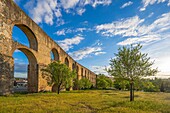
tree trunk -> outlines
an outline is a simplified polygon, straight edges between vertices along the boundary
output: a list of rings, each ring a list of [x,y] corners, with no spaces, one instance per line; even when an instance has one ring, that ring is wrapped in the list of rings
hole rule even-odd
[[[60,91],[60,84],[57,89],[57,92],[59,95]]]
[[[130,82],[130,101],[134,101],[134,88],[133,90],[134,85],[133,82]]]
[[[62,84],[62,82],[58,84],[57,94],[58,93],[59,95],[60,91],[60,88]]]
[[[133,96],[132,97],[133,99],[132,100],[134,101],[134,83],[132,83],[132,92]]]

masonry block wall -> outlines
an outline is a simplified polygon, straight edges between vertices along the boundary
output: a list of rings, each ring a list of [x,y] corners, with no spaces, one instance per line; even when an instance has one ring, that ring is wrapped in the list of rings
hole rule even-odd
[[[46,81],[42,76],[41,67],[42,69],[44,65],[49,65],[47,64],[51,63],[51,59],[50,52],[52,51],[54,55],[54,60],[59,60],[63,63],[67,63],[70,68],[72,69],[76,69],[78,74],[77,79],[81,79],[83,77],[89,78],[95,87],[96,81],[96,75],[91,71],[80,64],[78,63],[72,58],[55,42],[27,15],[11,0],[0,0],[0,95],[4,95],[13,92],[14,67],[14,60],[12,56],[15,50],[19,50],[23,52],[27,57],[29,62],[28,71],[28,91],[31,92],[38,92],[42,90],[51,90],[51,87],[48,86]],[[14,26],[16,26],[22,30],[24,32],[28,39],[30,44],[29,47],[28,47],[17,42],[12,39],[12,31]]]

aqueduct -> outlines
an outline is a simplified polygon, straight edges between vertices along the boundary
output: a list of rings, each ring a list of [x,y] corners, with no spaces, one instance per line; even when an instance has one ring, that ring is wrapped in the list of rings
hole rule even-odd
[[[27,57],[29,62],[28,69],[28,91],[31,92],[38,92],[42,90],[51,90],[51,86],[50,88],[47,84],[47,80],[43,79],[41,69],[45,66],[43,65],[48,65],[51,61],[50,53],[51,51],[54,55],[54,60],[58,61],[58,60],[68,65],[70,69],[76,69],[77,71],[77,79],[80,79],[84,77],[88,78],[95,86],[96,81],[96,77],[95,73],[94,73],[80,64],[78,63],[72,58],[54,41],[28,16],[11,0],[0,0],[0,95],[3,95],[8,94],[13,92],[14,70],[14,60],[12,56],[15,50],[19,50],[23,52]],[[27,37],[29,41],[29,47],[26,46],[17,42],[12,39],[12,31],[14,26],[16,26],[22,30],[25,34]]]

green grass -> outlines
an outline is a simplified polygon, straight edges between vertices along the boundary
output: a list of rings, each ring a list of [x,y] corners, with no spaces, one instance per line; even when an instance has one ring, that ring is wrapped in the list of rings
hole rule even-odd
[[[24,94],[16,94],[8,96],[0,96],[0,113],[97,113],[115,113],[166,113],[170,113],[170,93],[153,93],[139,92],[135,92],[135,101],[133,102],[129,102],[129,92],[127,91],[121,91],[101,90],[88,90],[84,91],[78,91],[62,92],[59,96],[55,93],[46,93]]]

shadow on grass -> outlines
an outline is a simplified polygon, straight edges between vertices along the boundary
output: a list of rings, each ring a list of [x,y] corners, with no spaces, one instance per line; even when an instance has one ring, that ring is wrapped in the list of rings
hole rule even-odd
[[[135,98],[140,97],[139,95],[134,95]],[[130,98],[130,96],[125,96],[122,98]]]
[[[20,97],[18,96],[37,96],[35,95],[39,96],[39,94],[50,94],[54,93],[49,91],[45,91],[43,92],[34,93],[26,92],[16,92],[8,96]],[[57,94],[57,93],[56,92],[56,94]]]

